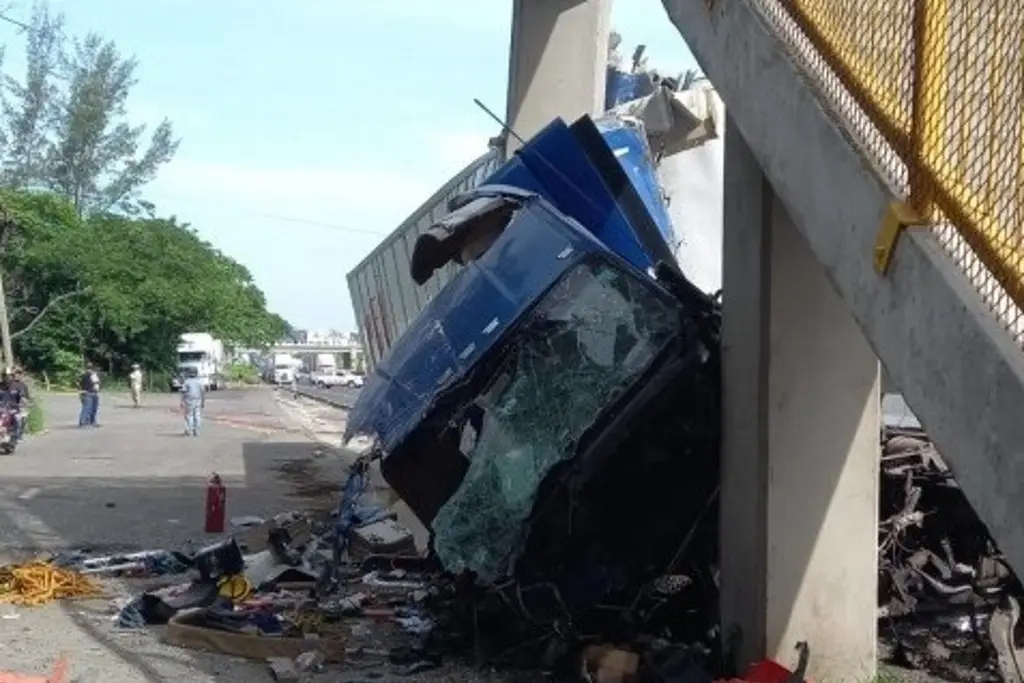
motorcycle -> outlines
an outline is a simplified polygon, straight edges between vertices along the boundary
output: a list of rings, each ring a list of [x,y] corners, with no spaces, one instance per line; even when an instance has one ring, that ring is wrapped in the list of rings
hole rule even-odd
[[[18,441],[19,427],[20,414],[18,408],[7,394],[0,393],[0,455],[7,455],[14,452]]]
[[[7,406],[4,406],[0,408],[0,454],[4,455],[8,455],[14,452],[17,444],[16,434],[17,432],[17,411]]]

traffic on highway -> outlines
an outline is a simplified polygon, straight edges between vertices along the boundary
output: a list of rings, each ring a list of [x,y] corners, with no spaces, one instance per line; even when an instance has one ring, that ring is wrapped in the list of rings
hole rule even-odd
[[[359,388],[348,386],[318,386],[307,372],[305,375],[300,374],[296,379],[296,388],[303,394],[320,399],[327,403],[347,407],[354,405],[359,395]]]

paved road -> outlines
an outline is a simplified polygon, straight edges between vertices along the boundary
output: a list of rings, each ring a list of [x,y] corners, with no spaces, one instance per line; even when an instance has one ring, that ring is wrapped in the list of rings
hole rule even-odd
[[[318,471],[334,463],[326,458],[309,460],[316,450],[301,429],[286,423],[269,390],[219,392],[210,396],[201,437],[185,438],[175,395],[164,394],[147,395],[147,406],[132,410],[126,397],[104,396],[99,428],[82,430],[74,426],[78,402],[74,396],[52,396],[45,398],[49,432],[24,442],[12,456],[0,457],[0,553],[39,547],[92,546],[161,547],[202,538],[202,519],[206,482],[211,471],[220,474],[228,488],[228,514],[269,514],[309,503],[301,494],[317,493],[298,481],[305,472],[309,479],[327,476],[321,495],[335,489],[341,468],[326,474]]]
[[[344,464],[312,443],[297,426],[289,426],[269,390],[219,392],[210,396],[202,437],[185,438],[174,395],[148,395],[145,408],[132,410],[127,397],[104,396],[99,428],[82,430],[76,428],[77,397],[45,396],[49,431],[22,444],[14,455],[0,458],[0,555],[21,556],[35,549],[89,546],[102,549],[173,547],[189,539],[201,542],[206,479],[212,470],[222,475],[228,486],[228,515],[265,514],[334,503]],[[261,666],[169,648],[156,642],[151,633],[117,631],[108,620],[106,600],[29,609],[0,607],[0,669],[44,673],[62,649],[72,653],[73,674],[94,668],[98,681],[270,681]]]
[[[331,402],[337,402],[338,404],[350,406],[354,404],[359,394],[359,390],[345,387],[325,388],[320,388],[305,384],[300,385],[301,392],[311,396],[317,396]]]

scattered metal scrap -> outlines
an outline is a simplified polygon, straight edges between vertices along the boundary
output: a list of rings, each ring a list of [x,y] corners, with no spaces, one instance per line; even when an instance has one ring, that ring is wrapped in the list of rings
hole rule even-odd
[[[950,471],[922,429],[887,427],[883,435],[879,541],[879,612],[881,637],[894,663],[961,680],[1003,679],[1009,683],[1022,683],[1020,672],[1024,658],[1014,642],[1013,630],[1020,612],[1015,597],[1021,595],[1021,586],[989,534],[968,503]]]

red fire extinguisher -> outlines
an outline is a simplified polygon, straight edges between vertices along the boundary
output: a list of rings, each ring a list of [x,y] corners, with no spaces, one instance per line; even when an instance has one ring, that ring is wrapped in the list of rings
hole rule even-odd
[[[209,480],[206,496],[205,513],[205,533],[222,533],[225,527],[226,505],[226,489],[219,475],[213,473]]]

